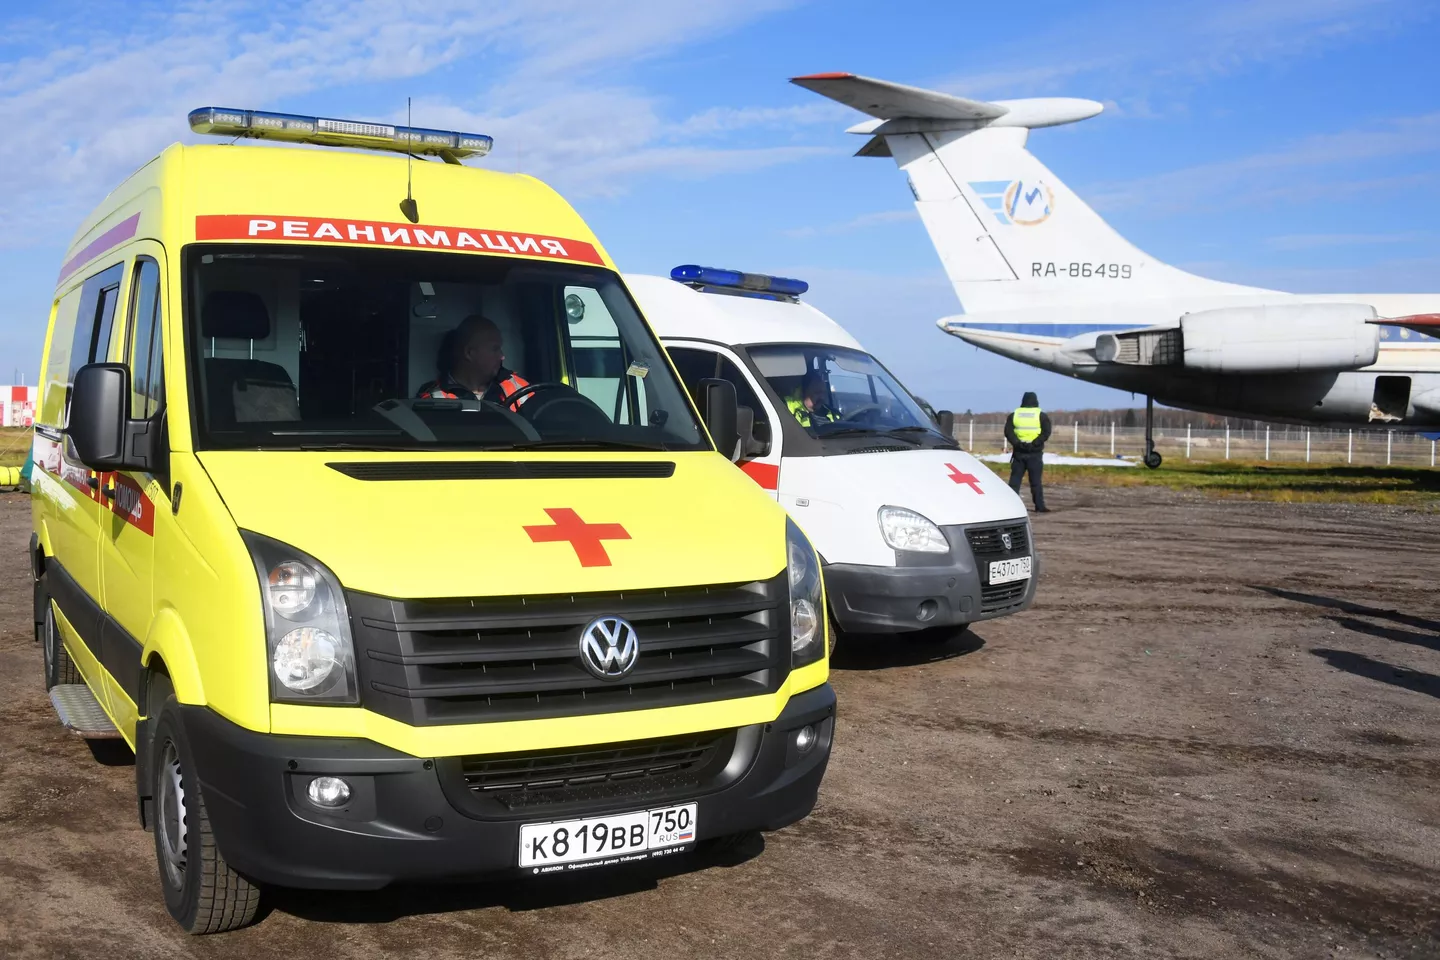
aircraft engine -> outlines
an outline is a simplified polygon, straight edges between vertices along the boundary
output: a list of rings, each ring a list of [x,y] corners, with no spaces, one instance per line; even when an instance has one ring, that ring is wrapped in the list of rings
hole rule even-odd
[[[1102,362],[1149,366],[1182,366],[1186,369],[1210,373],[1283,373],[1352,370],[1375,363],[1379,351],[1379,327],[1365,322],[1377,316],[1370,305],[1351,303],[1293,303],[1212,309],[1183,315],[1177,327],[1160,327],[1098,336],[1094,355]]]

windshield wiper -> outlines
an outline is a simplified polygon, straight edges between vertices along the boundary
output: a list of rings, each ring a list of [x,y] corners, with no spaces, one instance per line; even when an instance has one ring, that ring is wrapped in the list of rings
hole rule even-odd
[[[665,446],[630,441],[591,439],[549,439],[494,446],[487,449],[508,450],[561,449],[566,450],[615,449],[658,452],[663,452],[667,450]]]
[[[920,425],[906,425],[886,432],[890,434],[911,433],[930,436],[943,441],[949,445],[958,446],[958,442],[932,427]]]
[[[817,433],[817,439],[823,440],[838,437],[857,437],[882,438],[889,437],[907,442],[918,443],[919,441],[907,436],[895,436],[892,431],[855,427],[848,427]]]

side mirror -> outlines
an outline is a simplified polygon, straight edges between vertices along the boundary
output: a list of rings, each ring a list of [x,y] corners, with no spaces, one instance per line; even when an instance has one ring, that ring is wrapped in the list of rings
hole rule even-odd
[[[939,428],[947,437],[954,438],[955,417],[954,413],[948,410],[940,410],[936,416],[936,421]]]
[[[740,459],[738,445],[740,440],[738,400],[734,384],[727,380],[706,378],[699,381],[700,403],[707,427],[718,450],[734,461]]]
[[[89,468],[99,471],[117,469],[123,453],[128,408],[128,368],[121,364],[93,363],[82,366],[76,373],[71,392],[67,431],[80,461]]]
[[[83,366],[77,371],[71,391],[67,434],[81,463],[95,471],[130,470],[154,471],[158,462],[157,452],[160,429],[156,421],[134,421],[129,419],[130,374],[127,365],[112,363],[91,363]]]

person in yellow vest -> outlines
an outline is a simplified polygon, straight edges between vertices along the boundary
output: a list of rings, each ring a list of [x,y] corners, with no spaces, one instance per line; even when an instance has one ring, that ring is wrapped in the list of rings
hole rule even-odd
[[[815,422],[833,422],[840,419],[839,414],[828,405],[828,389],[824,378],[819,374],[812,371],[805,376],[801,386],[786,398],[787,407],[801,425],[808,428]]]
[[[1012,447],[1010,486],[1019,494],[1021,480],[1028,471],[1034,510],[1039,513],[1049,512],[1044,502],[1042,479],[1044,446],[1052,431],[1051,419],[1040,409],[1036,393],[1026,392],[1019,407],[1008,418],[1005,427],[1005,437]]]

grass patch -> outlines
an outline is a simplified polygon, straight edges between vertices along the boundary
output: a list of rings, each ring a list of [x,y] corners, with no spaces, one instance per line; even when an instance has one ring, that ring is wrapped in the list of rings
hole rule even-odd
[[[29,428],[0,427],[0,466],[19,466],[23,464],[31,446],[33,430]]]
[[[1367,503],[1411,506],[1427,509],[1440,509],[1440,470],[1398,467],[1317,466],[1229,461],[1220,463],[1197,463],[1167,464],[1158,469],[1047,465],[1046,477],[1058,483],[1113,487],[1162,486],[1178,490],[1196,491],[1219,497],[1286,502]]]

